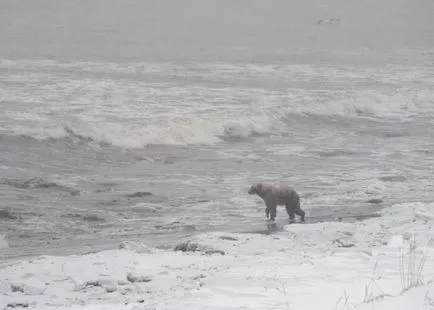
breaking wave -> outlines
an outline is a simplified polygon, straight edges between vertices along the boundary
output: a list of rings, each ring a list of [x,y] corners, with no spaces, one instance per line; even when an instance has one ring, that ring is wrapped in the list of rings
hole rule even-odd
[[[272,115],[262,115],[234,118],[224,118],[211,115],[195,116],[153,120],[149,121],[129,123],[125,122],[104,122],[82,123],[70,123],[33,129],[20,128],[18,134],[42,140],[69,138],[81,142],[105,144],[128,148],[141,148],[147,145],[155,144],[172,145],[209,145],[225,141],[242,140],[254,135],[272,132],[277,126],[273,124]],[[275,122],[280,122],[276,118]]]
[[[69,138],[75,140],[93,143],[105,144],[128,148],[141,148],[150,144],[177,145],[208,145],[226,141],[241,141],[257,135],[276,135],[291,132],[289,119],[302,115],[307,116],[311,115],[353,117],[400,118],[418,113],[419,107],[411,101],[411,96],[391,96],[369,95],[351,97],[347,94],[340,96],[332,98],[324,98],[321,102],[317,98],[310,101],[293,102],[285,105],[266,105],[262,107],[251,106],[232,111],[217,111],[199,114],[185,114],[180,116],[164,117],[157,116],[153,119],[138,121],[121,120],[114,122],[97,121],[93,122],[71,122],[46,126],[42,128],[20,128],[13,133],[40,139],[54,139]]]

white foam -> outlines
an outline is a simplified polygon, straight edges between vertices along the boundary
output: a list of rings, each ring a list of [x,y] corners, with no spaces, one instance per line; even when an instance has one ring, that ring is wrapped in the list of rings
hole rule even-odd
[[[33,128],[17,127],[13,128],[16,133],[27,135],[40,139],[57,138],[69,136],[81,137],[95,141],[109,143],[121,147],[136,148],[140,148],[148,144],[165,144],[176,145],[199,144],[213,144],[228,139],[238,139],[248,137],[255,133],[263,133],[271,130],[271,116],[257,115],[252,113],[243,118],[208,115],[193,115],[186,117],[174,117],[167,119],[159,119],[141,122],[128,123],[110,122],[69,123],[66,127],[62,125],[47,126],[35,129]]]
[[[262,134],[267,133],[276,135],[287,134],[291,129],[285,120],[291,115],[296,114],[329,116],[333,115],[348,116],[369,115],[377,117],[391,117],[396,116],[400,118],[418,111],[418,107],[412,104],[410,99],[403,96],[388,96],[369,94],[362,94],[351,96],[347,94],[338,95],[326,99],[318,99],[272,103],[266,101],[253,103],[249,106],[226,110],[220,110],[197,113],[188,113],[169,116],[166,112],[160,115],[156,114],[154,118],[144,118],[140,121],[129,121],[123,118],[118,121],[96,121],[88,120],[84,121],[87,117],[82,117],[83,121],[69,122],[61,124],[42,122],[42,128],[11,126],[12,130],[19,134],[29,135],[38,139],[66,137],[71,133],[63,127],[66,126],[76,135],[96,141],[109,143],[121,147],[142,147],[148,144],[168,144],[177,145],[200,144],[214,144],[226,140],[241,139],[249,137],[254,134]],[[32,118],[26,114],[25,118]]]

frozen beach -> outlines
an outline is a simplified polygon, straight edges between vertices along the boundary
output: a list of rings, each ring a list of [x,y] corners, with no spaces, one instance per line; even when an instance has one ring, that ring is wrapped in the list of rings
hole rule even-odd
[[[105,251],[86,255],[75,255],[62,257],[42,256],[32,260],[12,263],[1,270],[0,295],[0,306],[6,309],[8,305],[27,305],[34,309],[227,309],[432,309],[434,305],[434,262],[433,237],[434,204],[418,203],[397,204],[383,210],[380,217],[352,223],[334,222],[286,225],[282,231],[269,235],[252,234],[208,233],[189,239],[175,251],[150,248],[135,242],[125,242],[120,245],[121,249]]]
[[[0,224],[0,235],[9,246],[0,250],[0,261],[27,258],[40,255],[78,254],[113,249],[124,240],[144,242],[148,247],[172,246],[191,236],[211,232],[247,232],[263,230],[263,204],[245,193],[253,182],[285,183],[293,186],[300,194],[311,220],[318,222],[351,217],[366,218],[383,207],[399,203],[434,201],[432,190],[434,158],[434,27],[432,20],[433,3],[425,0],[413,5],[403,0],[368,1],[353,3],[341,0],[325,4],[318,0],[298,2],[277,1],[273,6],[259,0],[249,2],[187,0],[182,6],[177,0],[167,0],[150,5],[132,0],[124,5],[116,1],[63,3],[49,0],[42,6],[6,0],[0,12],[0,18],[7,27],[0,27]],[[380,199],[383,204],[368,204],[371,199]],[[278,216],[280,227],[286,219]]]

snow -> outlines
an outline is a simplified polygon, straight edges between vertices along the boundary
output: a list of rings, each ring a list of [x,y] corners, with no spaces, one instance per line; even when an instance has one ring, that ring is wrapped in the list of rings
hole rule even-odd
[[[354,223],[332,222],[286,225],[282,231],[269,235],[213,232],[199,235],[178,246],[176,251],[172,250],[150,249],[138,242],[123,242],[118,249],[83,255],[75,255],[63,257],[41,256],[32,260],[14,262],[0,270],[0,309],[7,309],[7,305],[37,309],[82,309],[86,310],[107,309],[318,309],[434,309],[434,252],[432,248],[434,237],[433,223],[434,215],[434,203],[405,203],[391,206],[381,212],[381,216]]]

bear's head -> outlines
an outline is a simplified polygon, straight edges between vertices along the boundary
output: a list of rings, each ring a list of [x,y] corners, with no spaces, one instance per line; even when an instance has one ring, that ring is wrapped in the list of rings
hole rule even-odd
[[[259,194],[262,188],[262,184],[260,183],[256,183],[258,184],[254,184],[249,188],[248,193],[251,194]]]

